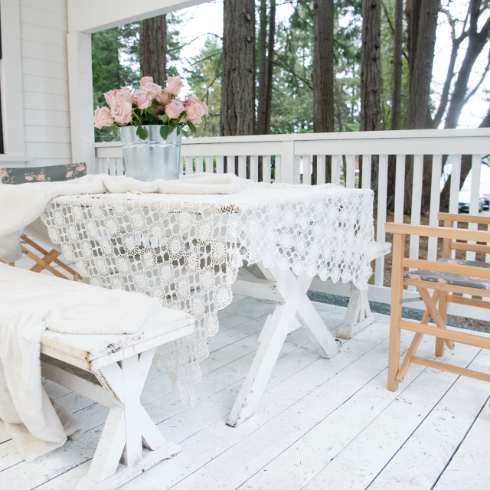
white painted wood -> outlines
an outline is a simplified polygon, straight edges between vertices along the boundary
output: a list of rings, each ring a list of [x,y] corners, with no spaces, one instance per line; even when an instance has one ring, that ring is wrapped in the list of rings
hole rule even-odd
[[[246,178],[246,157],[244,156],[239,156],[238,159],[238,176],[242,178]]]
[[[340,167],[342,155],[333,155],[332,158],[332,167],[331,182],[335,185],[340,185]]]
[[[196,158],[196,173],[199,174],[203,173],[204,171],[203,161],[203,157],[202,156]]]
[[[438,226],[439,222],[438,221],[437,215],[440,209],[440,182],[442,170],[442,155],[433,155],[431,189],[430,209],[429,226]],[[430,236],[428,246],[428,252],[427,259],[433,261],[437,260],[437,238],[431,237]]]
[[[411,224],[416,225],[420,225],[421,215],[422,190],[423,168],[423,155],[418,154],[413,156],[413,174],[412,197]],[[419,236],[414,235],[410,237],[410,258],[417,259],[419,258]]]
[[[67,15],[67,9],[66,0],[44,0],[41,2],[38,0],[21,0],[19,4],[34,7],[37,9],[43,10],[49,12],[56,13],[60,15]]]
[[[124,167],[122,158],[117,158],[116,161],[117,171],[117,175],[119,176],[123,176],[124,174]]]
[[[205,169],[206,173],[214,173],[214,158],[213,156],[210,156],[206,157],[206,165]]]
[[[459,189],[461,172],[461,155],[453,155],[451,160],[452,166],[451,177],[450,192],[449,213],[454,214],[458,214],[459,193]]]
[[[481,163],[482,155],[478,154],[472,154],[472,166],[471,173],[472,179],[471,183],[470,204],[470,214],[475,215],[479,215],[479,201],[480,191],[481,169]],[[466,260],[474,261],[476,258],[476,252],[466,252]],[[479,226],[475,223],[470,223],[467,227],[471,230],[477,230]]]
[[[260,269],[264,271],[270,288],[270,279],[274,278],[279,296],[279,301],[284,301],[277,305],[270,320],[266,322],[259,338],[260,346],[250,368],[246,379],[234,404],[226,424],[235,427],[253,415],[259,403],[286,337],[294,329],[303,326],[308,336],[322,357],[331,358],[338,353],[338,347],[330,333],[307,297],[306,293],[311,283],[311,278],[305,273],[296,278],[290,270],[283,271],[277,266],[266,268],[259,264]],[[292,324],[296,315],[301,322]],[[259,281],[253,281],[250,287],[259,285]],[[262,286],[267,285],[261,280]],[[246,294],[246,289],[242,289]]]
[[[263,166],[262,164],[263,172],[263,182],[268,183],[272,182],[271,181],[271,155],[267,155],[263,156]]]
[[[346,155],[346,187],[349,188],[354,188],[355,186],[355,163],[356,155],[350,154],[351,155]]]
[[[385,242],[385,233],[384,226],[386,222],[387,198],[388,168],[388,155],[384,154],[379,155],[379,169],[378,192],[378,209],[376,238],[378,242]],[[384,254],[377,258],[375,268],[375,286],[383,286],[384,282]]]
[[[30,25],[34,25],[59,30],[63,32],[67,32],[67,15],[57,12],[52,12],[29,5],[22,4],[20,10],[22,22]],[[42,1],[37,3],[42,5]]]
[[[223,172],[224,174],[224,156],[216,156],[216,173],[222,174]]]
[[[317,185],[325,184],[326,180],[326,156],[324,155],[318,155],[317,158]]]
[[[394,222],[397,223],[403,223],[404,200],[405,166],[405,154],[397,154],[396,157],[395,197]]]
[[[2,48],[1,73],[1,99],[5,155],[20,156],[25,155],[24,136],[24,121],[22,87],[22,75],[20,62],[21,58],[21,45],[20,41],[21,35],[20,8],[18,0],[11,0],[2,4],[1,26]]]
[[[306,155],[302,157],[303,169],[303,181],[302,183],[306,185],[311,185],[312,171],[312,156],[310,155]],[[265,175],[265,168],[264,170],[264,177]]]
[[[258,182],[258,158],[260,158],[256,155],[251,155],[250,158],[250,179],[254,181],[254,182]]]
[[[227,173],[231,174],[235,174],[235,156],[231,155],[227,155]]]
[[[365,189],[370,189],[371,187],[371,174],[372,160],[371,155],[367,154],[364,154],[362,158],[362,188]]]
[[[70,100],[70,117],[72,146],[72,157],[74,162],[87,162],[87,171],[92,172],[95,162],[93,117],[92,108],[93,100],[92,77],[91,35],[87,33],[71,32],[67,36],[68,42],[67,46]]]
[[[32,142],[55,143],[65,143],[69,144],[71,139],[70,133],[70,129],[66,127],[56,127],[50,126],[46,127],[40,126],[35,126],[25,125],[25,136],[27,141]]]
[[[281,182],[295,184],[300,184],[300,162],[299,155],[295,154],[295,141],[289,141],[285,140],[282,142],[281,153]]]

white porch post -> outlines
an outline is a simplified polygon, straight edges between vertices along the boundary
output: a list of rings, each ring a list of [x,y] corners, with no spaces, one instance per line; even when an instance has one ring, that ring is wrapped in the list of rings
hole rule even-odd
[[[93,102],[92,65],[91,44],[91,34],[84,32],[70,32],[67,36],[68,66],[69,76],[70,111],[72,155],[73,162],[86,162],[88,173],[95,173],[95,156],[93,114]]]

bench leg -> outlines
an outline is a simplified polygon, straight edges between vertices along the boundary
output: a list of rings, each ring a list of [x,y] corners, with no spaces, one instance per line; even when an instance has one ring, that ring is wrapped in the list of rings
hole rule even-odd
[[[367,290],[360,290],[352,286],[351,293],[345,317],[344,322],[337,332],[337,338],[345,339],[346,340],[362,329],[375,322],[375,318],[370,309]]]
[[[94,373],[107,391],[113,402],[90,468],[87,475],[80,480],[76,490],[100,489],[108,490],[117,488],[164,459],[170,458],[181,452],[181,447],[165,440],[141,404],[140,396],[156,349],[151,349],[141,354],[132,356],[120,362],[104,367]],[[151,450],[144,452],[143,447]]]

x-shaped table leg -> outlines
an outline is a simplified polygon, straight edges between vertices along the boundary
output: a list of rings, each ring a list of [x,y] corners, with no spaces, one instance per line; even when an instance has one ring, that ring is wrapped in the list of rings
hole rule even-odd
[[[304,273],[297,277],[288,269],[283,271],[277,265],[265,270],[261,267],[267,278],[275,279],[277,290],[284,301],[277,305],[272,315],[268,317],[259,338],[260,344],[245,381],[235,402],[226,424],[232,426],[238,425],[253,414],[259,403],[285,340],[288,333],[302,326],[322,357],[331,358],[337,354],[339,350],[338,344],[332,336],[306,294],[313,279]]]
[[[102,368],[94,373],[99,381],[109,394],[113,402],[91,465],[88,474],[78,483],[77,490],[82,490],[99,488],[108,489],[117,488],[151,466],[163,460],[178,454],[181,450],[180,446],[165,440],[141,404],[140,397],[154,355],[155,349],[151,349],[138,355],[132,356],[119,362]],[[144,455],[143,447],[152,450]],[[127,467],[118,469],[120,461]]]

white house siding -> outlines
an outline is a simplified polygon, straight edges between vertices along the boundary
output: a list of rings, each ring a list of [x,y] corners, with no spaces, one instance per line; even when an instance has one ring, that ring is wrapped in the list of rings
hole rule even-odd
[[[27,166],[39,166],[71,163],[70,127],[68,81],[67,50],[67,9],[66,0],[20,0],[21,44],[24,121],[25,131],[25,153],[34,159]]]

